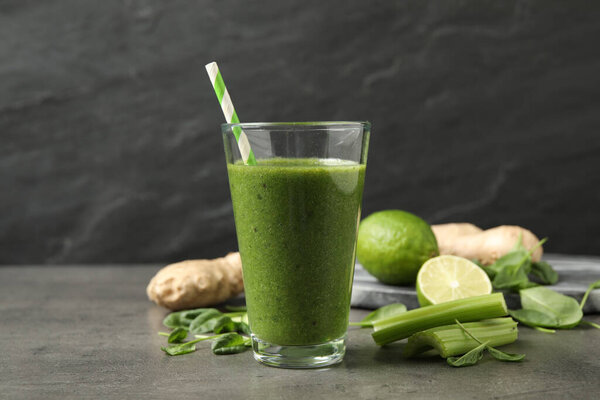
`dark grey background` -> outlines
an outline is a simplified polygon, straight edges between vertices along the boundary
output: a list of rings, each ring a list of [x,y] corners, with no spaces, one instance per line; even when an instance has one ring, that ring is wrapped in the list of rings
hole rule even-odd
[[[237,247],[219,127],[223,118],[203,66],[217,59],[242,120],[370,120],[373,125],[363,214],[395,207],[413,212],[430,222],[469,221],[484,227],[517,223],[551,239],[545,249],[552,252],[600,254],[600,1],[363,1],[208,1],[46,1],[0,0],[0,263],[165,262],[194,257],[217,257]]]

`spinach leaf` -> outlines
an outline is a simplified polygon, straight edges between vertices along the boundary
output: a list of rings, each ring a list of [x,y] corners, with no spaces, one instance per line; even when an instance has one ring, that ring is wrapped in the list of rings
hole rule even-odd
[[[549,264],[545,262],[532,263],[531,256],[535,249],[547,241],[547,237],[538,242],[530,251],[523,246],[520,237],[513,249],[489,266],[483,268],[490,278],[495,289],[511,290],[515,291],[537,286],[536,282],[531,282],[529,278],[529,274],[537,276],[543,284],[555,284],[559,277]]]
[[[248,324],[246,322],[240,321],[242,322],[236,322],[236,331],[240,333],[245,333],[243,334],[250,335],[251,333],[251,331]]]
[[[163,321],[163,325],[169,328],[174,329],[180,327],[187,329],[189,329],[191,324],[194,319],[203,314],[207,312],[218,311],[213,308],[197,308],[199,309],[186,310],[170,313],[172,314],[167,315]]]
[[[186,343],[180,344],[171,345],[166,347],[161,347],[161,349],[169,355],[174,356],[186,354],[194,352],[196,350],[195,341],[191,341]]]
[[[518,310],[509,310],[509,314],[514,318],[520,322],[528,326],[533,327],[557,327],[559,323],[557,318],[555,316],[547,314],[546,313],[531,309],[522,309]]]
[[[245,306],[241,306],[225,305],[225,309],[228,311],[235,312],[245,312],[247,311],[247,307]]]
[[[407,311],[407,309],[405,305],[401,303],[394,303],[382,307],[377,309],[369,314],[359,322],[352,322],[348,324],[354,326],[368,327],[372,327],[374,321],[387,318],[403,313]]]
[[[538,311],[539,312],[555,318],[557,321],[556,325],[548,325],[542,326],[548,328],[555,328],[568,329],[578,325],[583,316],[580,306],[574,298],[566,296],[544,287],[535,287],[520,291],[521,303],[523,309]]]
[[[485,349],[486,348],[491,355],[495,358],[500,361],[511,362],[516,362],[520,361],[524,359],[526,355],[524,354],[519,354],[507,353],[499,350],[482,342],[470,332],[466,328],[463,324],[461,324],[456,318],[455,320],[456,324],[470,337],[481,345],[486,345]]]
[[[543,261],[533,262],[532,264],[531,273],[539,279],[542,284],[548,285],[552,285],[557,283],[559,277],[557,272],[547,262]]]
[[[516,362],[521,361],[525,358],[525,354],[518,354],[504,352],[490,346],[487,346],[487,349],[490,354],[495,358],[500,361],[511,362]]]
[[[181,327],[178,327],[169,334],[168,339],[168,343],[179,343],[186,339],[188,332],[187,330]]]
[[[196,350],[195,344],[201,341],[212,339],[218,339],[223,335],[215,335],[213,336],[201,336],[194,340],[185,343],[175,344],[170,345],[166,347],[161,347],[161,349],[169,355],[174,356],[186,354],[193,352]]]
[[[487,343],[483,343],[468,352],[460,357],[448,357],[446,360],[449,365],[455,367],[461,367],[475,365],[483,357],[483,353],[486,348]]]
[[[516,290],[528,287],[530,284],[528,274],[531,270],[531,260],[530,253],[526,250],[516,250],[506,254],[500,258],[493,264],[487,267],[493,276],[492,281],[494,288],[499,289],[507,289]]]
[[[235,321],[231,318],[225,315],[222,315],[214,320],[214,325],[213,330],[215,334],[230,332],[237,332],[246,334],[250,335],[251,333],[249,327],[245,322],[239,321]]]
[[[218,334],[220,333],[231,332],[235,332],[237,327],[235,322],[229,317],[224,315],[222,315],[215,320],[214,323],[213,331]]]
[[[190,325],[189,329],[191,333],[196,334],[200,334],[210,332],[214,330],[215,325],[218,320],[223,314],[216,309],[212,309],[203,313],[199,315],[194,319]]]
[[[213,342],[211,348],[214,354],[219,355],[223,355],[240,353],[247,350],[251,343],[251,339],[243,337],[237,333],[227,333],[222,335]]]

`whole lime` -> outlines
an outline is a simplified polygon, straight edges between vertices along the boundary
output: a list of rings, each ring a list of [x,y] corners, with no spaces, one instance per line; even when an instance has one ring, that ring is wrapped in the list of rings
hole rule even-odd
[[[367,271],[383,283],[394,285],[411,285],[415,283],[418,271],[425,261],[439,254],[436,238],[429,225],[422,219],[415,215],[405,211],[397,210],[384,210],[370,215],[360,223],[357,242],[357,258]]]

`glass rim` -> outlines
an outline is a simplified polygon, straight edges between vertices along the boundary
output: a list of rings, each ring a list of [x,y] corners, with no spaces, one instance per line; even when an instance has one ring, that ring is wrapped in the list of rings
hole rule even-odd
[[[225,123],[221,124],[222,129],[238,127],[242,129],[248,129],[266,127],[326,127],[348,128],[361,126],[370,128],[372,124],[368,121],[307,121],[305,122],[251,122]]]

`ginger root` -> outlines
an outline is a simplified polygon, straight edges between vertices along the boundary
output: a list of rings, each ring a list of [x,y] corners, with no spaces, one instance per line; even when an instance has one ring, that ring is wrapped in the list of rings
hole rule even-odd
[[[484,265],[491,265],[499,258],[512,250],[521,236],[523,247],[531,250],[540,240],[529,230],[518,226],[499,226],[491,229],[483,230],[469,223],[451,223],[431,226],[437,240],[440,254],[449,254],[471,259],[476,259]],[[532,254],[532,260],[535,262],[540,261],[543,251],[540,245]]]
[[[146,291],[149,299],[159,305],[172,310],[178,310],[209,306],[217,304],[237,295],[243,291],[242,265],[239,253],[229,253],[227,256],[211,260],[188,260],[168,265],[160,270],[151,280],[147,287]]]

